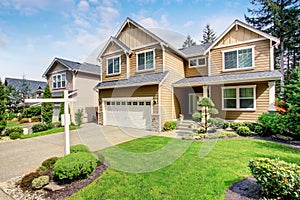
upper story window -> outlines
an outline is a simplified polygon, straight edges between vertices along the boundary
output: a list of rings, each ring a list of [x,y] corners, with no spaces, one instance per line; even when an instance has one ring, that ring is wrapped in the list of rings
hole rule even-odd
[[[113,75],[120,74],[121,70],[121,58],[119,55],[118,57],[114,57],[110,58],[107,59],[107,75]]]
[[[52,88],[54,89],[65,88],[66,86],[66,73],[64,72],[65,73],[56,74],[52,76]]]
[[[222,90],[222,99],[223,103],[222,104],[223,110],[255,110],[256,106],[256,86],[252,85],[250,86],[228,87],[223,87]]]
[[[137,71],[141,71],[150,70],[154,69],[155,57],[155,55],[154,50],[149,50],[151,51],[146,51],[137,53]]]
[[[254,46],[250,47],[248,47],[237,49],[225,51],[223,51],[223,69],[224,71],[235,70],[239,70],[253,68],[254,66]]]
[[[200,58],[195,58],[189,59],[189,66],[190,68],[195,67],[201,67],[206,66],[206,58],[204,57],[198,57]]]

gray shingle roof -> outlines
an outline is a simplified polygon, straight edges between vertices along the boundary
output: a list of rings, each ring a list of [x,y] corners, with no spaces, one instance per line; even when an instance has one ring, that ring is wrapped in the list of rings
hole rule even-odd
[[[272,80],[280,80],[281,76],[281,74],[279,71],[276,70],[274,71],[251,72],[250,73],[230,74],[224,75],[214,76],[194,77],[182,79],[172,85],[180,87],[191,85],[212,85],[230,83],[235,83],[260,81],[267,80],[265,81]]]
[[[85,63],[81,63],[73,61],[67,60],[60,58],[54,58],[65,65],[70,68],[74,70],[76,70],[82,72],[90,73],[95,74],[100,74],[100,66],[84,62]]]
[[[209,46],[213,43],[205,43],[207,44],[202,44],[189,47],[178,49],[182,52],[187,55],[187,57],[195,55],[203,55],[206,49],[210,47]]]
[[[20,90],[24,80],[27,85],[28,83],[28,86],[31,92],[33,93],[37,91],[43,91],[47,84],[47,82],[41,81],[30,80],[24,79],[9,78],[5,78],[5,86],[10,85],[16,89],[16,90]]]
[[[161,72],[163,73],[148,74],[130,77],[129,79],[114,81],[98,83],[96,87],[94,88],[98,89],[115,88],[122,87],[126,87],[140,85],[147,85],[158,84],[167,76],[168,72]]]

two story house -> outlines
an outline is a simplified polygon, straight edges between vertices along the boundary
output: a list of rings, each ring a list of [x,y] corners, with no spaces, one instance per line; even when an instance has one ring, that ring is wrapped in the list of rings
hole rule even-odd
[[[92,88],[99,82],[100,78],[100,66],[88,63],[81,63],[60,58],[54,58],[54,59],[46,70],[43,75],[47,80],[53,97],[61,98],[64,90],[68,90],[69,97],[77,100],[69,103],[71,117],[71,121],[75,123],[75,113],[79,110],[83,109],[83,123],[89,122],[96,121],[96,117],[98,100],[96,91]],[[55,122],[59,120],[60,103],[54,103],[53,121]]]
[[[185,118],[192,118],[192,114],[197,110],[197,101],[204,97],[210,97],[219,111],[218,117],[228,120],[244,120],[255,121],[262,112],[274,111],[275,93],[275,81],[281,79],[281,74],[274,69],[274,62],[273,51],[280,41],[276,38],[252,27],[240,21],[236,20],[219,36],[215,42],[179,49],[173,47],[171,42],[167,42],[131,19],[127,18],[115,36],[111,36],[98,57],[102,64],[101,80],[96,86],[99,96],[98,119],[100,124],[156,130],[161,130],[165,121],[176,119],[180,114],[184,114]]]

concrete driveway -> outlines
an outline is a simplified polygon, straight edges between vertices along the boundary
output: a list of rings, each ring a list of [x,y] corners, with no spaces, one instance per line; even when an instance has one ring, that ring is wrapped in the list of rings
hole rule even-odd
[[[29,139],[11,141],[0,143],[0,182],[2,182],[13,177],[19,176],[33,171],[38,168],[43,160],[55,156],[64,156],[64,133],[59,133],[50,135],[42,136]],[[102,126],[92,123],[82,125],[81,129],[71,131],[71,145],[78,144],[80,143],[89,146],[90,150],[95,151],[127,141],[135,139],[144,136],[157,134],[157,133],[148,131],[126,128],[122,128],[107,126]]]

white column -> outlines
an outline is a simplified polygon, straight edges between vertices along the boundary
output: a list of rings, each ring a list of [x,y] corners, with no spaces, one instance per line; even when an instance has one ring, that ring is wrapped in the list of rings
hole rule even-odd
[[[70,118],[68,110],[68,91],[66,90],[64,90],[64,119],[65,125],[64,129],[65,135],[65,155],[71,154],[70,153],[70,139],[69,130]]]
[[[275,81],[270,81],[268,82],[269,90],[269,111],[276,111],[275,104]]]
[[[208,97],[208,86],[203,86],[203,97]]]

